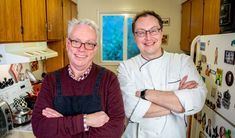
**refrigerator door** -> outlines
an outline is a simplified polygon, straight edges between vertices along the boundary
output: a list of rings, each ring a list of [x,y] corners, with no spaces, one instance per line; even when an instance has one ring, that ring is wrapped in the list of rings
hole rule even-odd
[[[206,103],[202,111],[197,114],[192,118],[191,132],[191,138],[210,137],[214,137],[212,138],[221,137],[230,138],[235,137],[235,77],[235,33],[229,33],[231,34],[207,35],[198,37],[193,41],[191,49],[192,49],[191,54],[193,58],[195,54],[194,52],[196,50],[195,63],[200,74],[207,86],[208,92]]]

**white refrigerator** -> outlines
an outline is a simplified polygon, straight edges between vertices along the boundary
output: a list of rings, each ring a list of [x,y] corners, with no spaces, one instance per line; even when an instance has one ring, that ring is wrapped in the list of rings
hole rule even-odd
[[[192,117],[190,128],[190,138],[235,138],[235,33],[228,33],[230,34],[225,34],[207,35],[199,36],[194,39],[191,46],[191,56],[194,58],[196,66],[202,78],[206,84],[208,91],[206,102],[204,107],[201,112],[198,113],[193,116]]]

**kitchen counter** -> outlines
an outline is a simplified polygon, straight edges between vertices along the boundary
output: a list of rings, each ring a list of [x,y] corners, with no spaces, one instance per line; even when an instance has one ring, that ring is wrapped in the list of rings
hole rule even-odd
[[[7,135],[5,138],[36,138],[33,134],[33,132],[27,132],[19,131],[11,130]]]
[[[6,137],[4,138],[35,138],[35,136],[33,135],[31,123],[28,123],[28,124],[21,126],[16,127],[11,130],[10,131]]]

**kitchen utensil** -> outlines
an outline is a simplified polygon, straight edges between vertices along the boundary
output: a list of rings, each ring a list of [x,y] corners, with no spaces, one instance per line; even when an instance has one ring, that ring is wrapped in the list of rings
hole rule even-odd
[[[27,104],[27,108],[28,107],[31,109],[33,109],[35,103],[37,98],[37,96],[28,92],[26,93],[28,94],[25,98],[25,100]]]
[[[41,89],[41,85],[42,83],[41,82],[37,82],[37,83],[32,84],[33,92],[34,95],[38,96],[39,93]]]
[[[19,75],[21,72],[23,68],[23,66],[20,62],[19,64],[12,64],[10,67],[10,73],[11,71],[13,75],[16,82],[20,81],[19,80]]]
[[[27,69],[26,70],[26,75],[30,80],[31,82],[36,83],[37,81],[37,80],[33,74],[32,73],[32,72]]]
[[[26,107],[22,107],[20,108],[16,108],[15,112],[14,110],[13,113],[13,121],[15,125],[21,125],[29,122],[30,120],[31,122],[32,114],[32,110],[30,108]]]

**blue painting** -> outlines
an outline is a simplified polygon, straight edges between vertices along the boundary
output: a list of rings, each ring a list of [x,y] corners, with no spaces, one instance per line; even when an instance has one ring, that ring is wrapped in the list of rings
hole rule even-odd
[[[140,52],[134,40],[134,37],[132,31],[132,23],[133,19],[132,18],[128,18],[128,40],[127,53],[127,57],[128,59],[135,56],[139,54]]]
[[[103,16],[102,19],[102,57],[102,61],[122,61],[123,59],[123,46],[124,24],[124,16]]]

